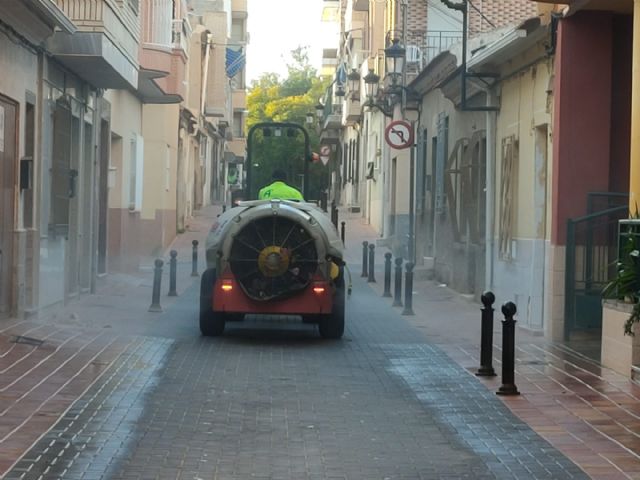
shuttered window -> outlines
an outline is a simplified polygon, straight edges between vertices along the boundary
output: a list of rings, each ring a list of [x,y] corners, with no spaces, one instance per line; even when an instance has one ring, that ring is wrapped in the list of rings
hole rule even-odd
[[[502,158],[501,177],[500,200],[499,235],[499,259],[509,261],[513,259],[513,254],[512,245],[515,214],[516,189],[517,183],[518,147],[518,142],[514,135],[502,139]]]

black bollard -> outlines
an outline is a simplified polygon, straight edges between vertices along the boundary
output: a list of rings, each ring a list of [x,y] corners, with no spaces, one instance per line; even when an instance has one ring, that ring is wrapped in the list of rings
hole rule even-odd
[[[403,260],[401,257],[395,259],[395,273],[394,296],[394,301],[392,305],[399,307],[403,306],[401,298],[402,288],[402,266]]]
[[[326,190],[323,190],[321,193],[321,206],[322,210],[326,213],[327,212],[327,208],[328,198],[327,200],[328,195]]]
[[[337,230],[338,227],[338,211],[335,202],[332,202],[331,207],[331,220]]]
[[[406,315],[410,316],[415,315],[412,308],[412,304],[413,274],[414,264],[410,262],[405,264],[406,271],[405,278],[405,302],[403,311],[401,315]]]
[[[347,222],[343,221],[341,223],[341,239],[344,247],[345,243],[345,229],[346,223]]]
[[[222,212],[225,213],[227,208],[226,204],[222,205]]]
[[[163,261],[160,259],[156,259],[154,263],[155,264],[154,273],[153,285],[152,292],[152,302],[148,310],[150,312],[162,312],[162,308],[160,304],[160,296],[161,284]]]
[[[368,245],[369,251],[368,274],[368,283],[376,283],[375,276],[375,245],[372,243]]]
[[[502,384],[497,393],[499,395],[520,395],[515,384],[515,326],[516,320],[513,318],[517,311],[516,305],[512,302],[508,302],[502,305],[502,312],[505,318],[502,322],[503,326],[502,363]]]
[[[391,290],[391,272],[392,254],[388,251],[385,255],[385,261],[384,284],[384,290],[383,297],[392,297]]]
[[[495,295],[490,291],[486,291],[481,296],[481,300],[483,304],[481,319],[481,340],[480,367],[476,373],[477,376],[496,376],[492,363],[493,324],[493,314],[494,310],[492,306],[495,301]]]
[[[363,248],[362,257],[362,272],[361,277],[368,277],[368,241],[363,241],[362,244]]]
[[[170,250],[170,263],[169,261],[170,268],[169,289],[168,296],[177,296],[176,286],[177,264],[177,250]]]
[[[198,241],[193,239],[192,244],[193,248],[192,257],[192,271],[191,276],[195,277],[199,276],[198,271]]]

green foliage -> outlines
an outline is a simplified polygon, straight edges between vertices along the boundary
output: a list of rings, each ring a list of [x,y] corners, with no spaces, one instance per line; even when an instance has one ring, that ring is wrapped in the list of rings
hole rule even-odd
[[[632,229],[627,232],[621,233],[620,244],[620,257],[616,263],[616,277],[603,289],[603,296],[607,298],[612,298],[625,301],[631,303],[633,306],[631,314],[625,323],[624,334],[634,336],[633,330],[634,324],[640,321],[640,235]]]
[[[307,48],[299,47],[291,52],[292,62],[287,65],[289,75],[284,79],[273,73],[268,73],[253,81],[247,97],[248,114],[247,131],[257,123],[272,122],[284,122],[295,123],[306,129],[309,135],[311,150],[317,152],[319,148],[319,139],[315,124],[310,125],[306,124],[307,113],[315,113],[315,106],[327,87],[329,80],[320,78],[314,68],[309,65]],[[289,184],[302,190],[302,177],[306,153],[304,149],[304,136],[296,128],[291,137],[284,131],[277,137],[273,131],[269,137],[257,129],[252,138],[252,189],[254,196],[259,189],[271,182],[271,173],[276,168],[282,168],[287,172]],[[329,175],[328,167],[315,163],[309,165],[309,200],[319,199],[321,190],[327,186]]]

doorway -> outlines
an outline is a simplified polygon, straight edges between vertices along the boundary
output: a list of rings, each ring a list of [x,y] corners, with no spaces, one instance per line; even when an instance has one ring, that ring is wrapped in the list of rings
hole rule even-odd
[[[17,117],[18,111],[17,103],[0,96],[0,211],[0,317],[5,317],[14,312],[14,297],[12,277],[14,258],[14,245],[13,238],[15,227],[14,219],[17,175],[17,129],[18,121]]]

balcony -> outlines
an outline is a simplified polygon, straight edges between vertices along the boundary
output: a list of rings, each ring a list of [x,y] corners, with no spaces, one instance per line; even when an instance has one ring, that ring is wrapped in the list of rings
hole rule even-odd
[[[12,27],[31,42],[38,45],[42,43],[58,29],[68,34],[72,34],[76,31],[76,27],[58,7],[49,0],[25,0],[21,2],[3,2],[0,11],[0,19]]]
[[[444,51],[449,50],[451,46],[462,42],[462,31],[439,31],[411,30],[407,32],[405,43],[407,72],[410,74],[418,74],[438,55]]]
[[[174,2],[170,0],[148,0],[142,3],[142,16],[143,20],[142,39],[140,57],[140,71],[137,91],[145,103],[177,103],[186,97],[186,89],[184,84],[188,50],[188,43],[191,32],[191,27],[186,19],[179,18],[180,11],[174,8]]]
[[[248,14],[248,4],[247,0],[232,0],[232,5],[231,9],[234,18],[247,18]]]
[[[361,114],[361,108],[360,97],[358,92],[350,92],[347,97],[344,103],[343,110],[343,123],[346,125],[352,125],[356,123],[360,120]]]
[[[320,140],[324,143],[338,143],[342,126],[342,97],[335,96],[334,91],[334,84],[328,87],[323,100],[324,109],[320,123],[321,129]]]
[[[110,0],[86,0],[81,2],[69,0],[52,0],[77,27],[77,31],[72,34],[57,31],[47,42],[47,48],[57,60],[93,86],[101,88],[136,88],[138,83],[138,57],[140,26],[138,13],[132,0],[117,3]]]

